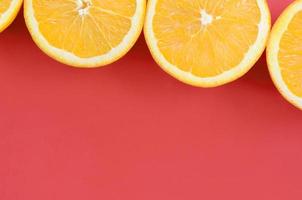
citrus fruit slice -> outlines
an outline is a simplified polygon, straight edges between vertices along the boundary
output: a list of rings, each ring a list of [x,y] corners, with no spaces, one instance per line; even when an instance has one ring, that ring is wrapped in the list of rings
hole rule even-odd
[[[17,15],[21,7],[23,0],[1,0],[0,5],[0,32],[1,32],[9,26],[13,21]]]
[[[147,10],[147,15],[144,30],[146,41],[153,56],[157,63],[167,72],[179,80],[191,85],[203,87],[215,87],[232,81],[244,75],[255,63],[264,51],[269,33],[271,24],[270,14],[266,0],[176,0],[149,0]]]
[[[284,97],[290,102],[298,108],[302,109],[302,26],[301,28],[302,20],[302,1],[300,0],[291,4],[281,15],[273,27],[271,35],[268,43],[267,54],[267,59],[270,73],[273,80],[277,88]]]
[[[26,24],[36,44],[47,54],[58,61],[76,67],[97,67],[112,63],[125,55],[134,44],[138,38],[142,30],[145,12],[146,0],[51,0],[24,0],[24,11]]]

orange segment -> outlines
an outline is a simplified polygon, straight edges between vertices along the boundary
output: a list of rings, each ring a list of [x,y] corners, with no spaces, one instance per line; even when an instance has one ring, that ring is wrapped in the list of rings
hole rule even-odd
[[[113,1],[105,0],[36,0],[25,0],[25,10],[27,24],[34,39],[45,52],[56,59],[62,62],[70,65],[87,67],[107,64],[112,62],[126,53],[137,39],[142,28],[142,24],[145,8],[145,0],[117,0]],[[69,54],[63,57],[59,51]],[[70,58],[75,56],[77,59]],[[41,44],[47,42],[47,45]]]
[[[134,0],[129,1],[127,0],[119,0],[115,1],[111,0],[94,0],[95,7],[102,10],[107,12],[108,13],[114,13],[117,15],[118,15],[130,18],[131,17],[134,15],[136,8],[136,1]],[[130,2],[132,3],[129,3]]]
[[[224,1],[220,0],[216,1],[208,0],[179,0],[176,2],[172,0],[149,0],[147,19],[145,26],[145,33],[148,45],[153,55],[158,62],[164,69],[177,78],[187,83],[199,86],[215,86],[223,84],[232,80],[242,75],[251,68],[263,51],[269,31],[270,23],[270,18],[267,6],[265,0],[236,0]],[[240,72],[235,72],[227,77],[215,79],[215,77],[219,77],[235,68],[239,67],[244,61],[246,66],[242,66]],[[250,51],[254,45],[253,53]],[[205,79],[213,79],[212,81]]]
[[[267,57],[270,73],[275,84],[278,89],[285,98],[290,102],[296,106],[302,109],[302,45],[301,47],[302,39],[302,30],[301,26],[302,22],[302,1],[300,0],[291,4],[282,14],[277,21],[273,28],[271,36],[269,42],[267,52]]]
[[[1,32],[11,24],[17,15],[20,8],[22,4],[23,0],[1,0],[0,5],[0,32]]]
[[[3,14],[3,13],[7,11],[10,6],[12,1],[10,0],[4,0],[2,2],[1,0],[0,8],[0,12],[2,16]]]

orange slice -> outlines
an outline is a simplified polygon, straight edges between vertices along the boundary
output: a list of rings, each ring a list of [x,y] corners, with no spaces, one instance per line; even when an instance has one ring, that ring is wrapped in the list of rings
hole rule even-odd
[[[301,109],[302,109],[302,26],[301,28],[302,20],[302,1],[300,0],[291,4],[282,14],[274,25],[268,45],[267,52],[267,59],[270,73],[273,80],[276,86],[282,95],[290,102],[294,105]]]
[[[262,54],[265,48],[271,25],[270,14],[266,0],[176,0],[149,0],[148,5],[144,31],[146,40],[153,57],[164,70],[179,80],[191,85],[203,87],[212,87],[219,86],[232,81],[242,76],[252,67]]]
[[[7,28],[13,21],[17,15],[21,7],[23,0],[1,0],[0,5],[0,32],[1,32]]]
[[[127,53],[137,40],[142,30],[145,12],[146,0],[51,0],[25,0],[24,7],[25,18],[27,26],[36,44],[47,54],[58,61],[76,67],[97,67],[112,63],[120,58]]]

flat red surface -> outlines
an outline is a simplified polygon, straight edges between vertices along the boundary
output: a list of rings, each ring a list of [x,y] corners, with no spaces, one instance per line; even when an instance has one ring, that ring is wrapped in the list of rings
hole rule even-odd
[[[128,55],[116,63],[104,68],[88,70],[71,68],[58,63],[45,55],[35,46],[25,27],[21,13],[14,24],[0,36],[0,200],[101,200],[202,200],[302,200],[302,113],[284,100],[275,89],[269,76],[264,58],[244,77],[234,83],[215,89],[200,89],[185,85],[170,77],[159,68],[152,59],[142,37]],[[270,5],[274,20],[291,0],[270,0]]]

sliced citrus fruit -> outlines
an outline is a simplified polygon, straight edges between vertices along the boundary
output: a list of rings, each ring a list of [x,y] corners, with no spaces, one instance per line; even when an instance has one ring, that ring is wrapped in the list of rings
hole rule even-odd
[[[270,73],[273,80],[277,88],[284,97],[290,102],[294,105],[301,109],[302,109],[302,26],[301,28],[302,20],[302,1],[300,0],[291,4],[281,15],[273,27],[271,35],[268,43],[267,54],[267,59]]]
[[[262,54],[265,48],[270,29],[271,21],[270,14],[266,0],[176,0],[149,0],[148,5],[144,31],[146,40],[153,57],[164,70],[181,81],[195,86],[206,87],[212,87],[222,85],[232,81],[242,76],[252,67]]]
[[[23,0],[1,0],[0,5],[0,32],[1,32],[9,26],[13,21],[17,15],[21,7]]]
[[[24,5],[24,10],[26,23],[34,41],[46,54],[63,63],[77,67],[97,67],[112,63],[127,53],[137,40],[142,30],[145,12],[146,0],[25,0]]]

